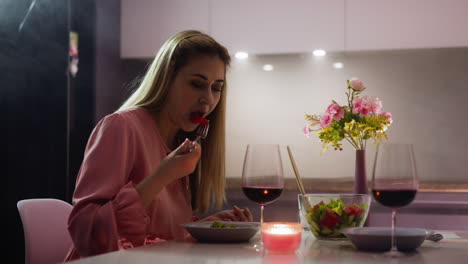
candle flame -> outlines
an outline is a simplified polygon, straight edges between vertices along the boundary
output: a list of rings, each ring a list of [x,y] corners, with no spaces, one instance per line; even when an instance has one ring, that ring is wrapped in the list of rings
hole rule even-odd
[[[276,224],[267,231],[267,232],[273,234],[292,234],[299,233],[294,228],[284,224]]]

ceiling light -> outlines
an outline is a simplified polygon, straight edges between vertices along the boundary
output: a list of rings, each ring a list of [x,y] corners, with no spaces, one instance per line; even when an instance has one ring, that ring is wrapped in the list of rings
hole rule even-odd
[[[266,71],[273,71],[274,68],[273,65],[269,64],[265,64],[264,66],[263,64],[263,70]]]
[[[238,59],[247,59],[248,57],[248,53],[240,51],[235,53],[235,57]]]
[[[341,62],[335,62],[334,64],[333,62],[333,67],[336,69],[342,69],[344,66],[345,65]]]
[[[314,50],[313,53],[314,56],[324,56],[326,55],[326,51],[322,49],[316,49],[318,50]]]

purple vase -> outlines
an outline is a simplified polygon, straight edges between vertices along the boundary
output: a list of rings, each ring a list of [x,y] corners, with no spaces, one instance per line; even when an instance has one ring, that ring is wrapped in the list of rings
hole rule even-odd
[[[359,194],[368,194],[367,179],[366,163],[365,150],[356,150],[355,169],[354,191],[354,193]]]

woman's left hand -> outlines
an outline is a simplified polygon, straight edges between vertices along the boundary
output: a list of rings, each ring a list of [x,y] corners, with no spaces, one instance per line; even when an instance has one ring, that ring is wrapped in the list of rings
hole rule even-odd
[[[241,209],[236,206],[234,206],[232,210],[227,210],[221,211],[215,214],[205,218],[199,221],[237,221],[248,222],[252,222],[253,220],[252,214],[248,208],[242,209]]]

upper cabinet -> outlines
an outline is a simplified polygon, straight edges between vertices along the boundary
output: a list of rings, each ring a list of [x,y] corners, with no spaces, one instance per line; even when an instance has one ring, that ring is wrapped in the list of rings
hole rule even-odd
[[[346,50],[374,50],[453,47],[468,46],[468,1],[464,0],[398,0],[386,1],[364,0],[347,0],[345,4],[346,14]]]
[[[153,57],[165,41],[177,32],[188,29],[195,29],[210,33],[210,0],[121,0],[121,58],[146,58]]]
[[[263,54],[301,52],[320,48],[330,50],[342,50],[344,43],[344,17],[343,0],[296,0],[292,1],[250,0],[213,0],[211,4],[212,29],[211,33],[213,37],[225,45],[232,51],[243,50],[252,53]]]
[[[167,38],[180,31],[188,29],[196,29],[210,34],[232,52],[243,51],[259,54],[290,53],[304,52],[319,48],[330,51],[377,50],[420,48],[453,47],[468,46],[468,17],[465,13],[468,8],[468,0],[398,0],[386,1],[364,0],[293,0],[289,1],[269,0],[121,0],[121,57],[126,58],[144,58],[153,57]]]

